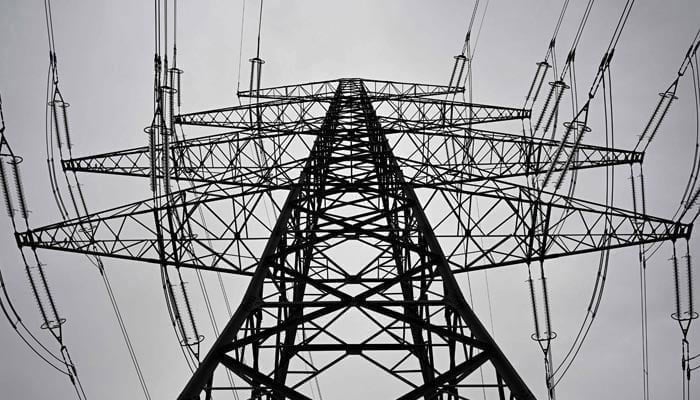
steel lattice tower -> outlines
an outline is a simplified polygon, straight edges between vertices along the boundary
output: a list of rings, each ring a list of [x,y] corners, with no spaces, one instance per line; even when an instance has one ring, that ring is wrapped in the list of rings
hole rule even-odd
[[[172,89],[161,87],[163,109],[151,129],[151,145],[64,162],[67,170],[151,177],[156,195],[150,199],[18,234],[19,245],[158,263],[165,269],[191,268],[252,276],[241,303],[181,393],[179,399],[211,398],[215,392],[236,390],[251,399],[308,399],[303,385],[351,357],[361,357],[403,387],[398,399],[464,399],[485,390],[494,398],[535,398],[471,309],[455,280],[455,274],[501,266],[539,262],[551,258],[690,236],[691,226],[546,192],[514,182],[516,178],[595,167],[642,163],[642,153],[477,129],[476,124],[530,118],[530,110],[472,104],[453,100],[463,88],[357,79],[342,79],[258,90],[240,94],[255,99],[252,104],[174,116]],[[179,140],[173,129],[187,125],[224,128],[227,132]],[[236,386],[225,379],[224,370],[236,375]],[[478,199],[481,207],[478,214],[471,204]],[[196,331],[184,339],[198,342]],[[277,216],[268,222],[265,213]]]

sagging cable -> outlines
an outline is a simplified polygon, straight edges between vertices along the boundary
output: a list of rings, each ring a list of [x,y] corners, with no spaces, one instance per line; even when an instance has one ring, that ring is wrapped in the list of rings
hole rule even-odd
[[[568,6],[568,0],[564,4],[556,28],[545,58],[545,62],[550,55],[553,59],[555,80],[550,83],[550,89],[531,135],[535,135],[542,127],[542,135],[549,131],[554,121],[554,129],[556,129],[556,122],[559,112],[559,108],[564,92],[569,86],[564,83],[564,79],[567,73],[575,61],[576,50],[582,36],[595,0],[589,0],[582,16],[577,30],[568,53],[564,66],[560,72],[556,70],[555,44],[556,36],[562,23],[564,15]],[[534,98],[531,105],[534,105]]]
[[[59,357],[52,353],[44,344],[40,342],[24,324],[20,316],[14,306],[7,289],[0,269],[0,287],[2,291],[2,296],[0,296],[0,306],[7,320],[20,338],[30,349],[34,353],[49,365],[61,373],[68,374],[61,369],[66,365],[57,365],[56,362],[63,364]],[[8,158],[12,161],[17,163],[21,162],[21,158],[14,155],[4,134],[5,130],[4,116],[2,106],[2,100],[0,96],[0,190],[2,191],[7,213],[10,219],[14,231],[17,231],[15,216],[16,215],[10,190],[10,183],[5,167],[5,159]]]
[[[688,68],[693,66],[693,59],[696,55],[700,46],[700,30],[698,30],[688,50],[685,55],[679,68],[676,77],[666,90],[658,95],[662,96],[657,104],[635,148],[643,147],[643,151],[646,151],[650,143],[658,130],[670,107],[672,102],[678,98],[675,96],[680,78],[684,76]]]
[[[461,90],[463,87],[461,82],[464,75],[465,67],[471,64],[470,43],[472,30],[476,17],[480,1],[476,0],[473,8],[463,46],[460,54],[454,57],[455,61],[453,67],[448,85],[448,88],[455,91],[454,94]]]
[[[645,245],[641,243],[638,247],[638,255],[640,279],[640,299],[641,321],[642,370],[643,392],[643,396],[644,400],[649,400],[649,373],[648,338],[648,318],[647,295],[647,283],[646,276],[647,260],[645,254]],[[630,164],[630,176],[633,206],[633,210],[636,214],[641,206],[641,214],[646,215],[646,211],[643,170],[640,164],[639,186],[636,182],[634,174],[634,166]],[[634,225],[636,232],[640,232],[643,228],[643,222],[639,222]]]
[[[47,330],[54,338],[60,347],[62,353],[67,353],[63,340],[62,327],[66,320],[60,316],[46,277],[44,269],[45,264],[41,262],[35,249],[20,248],[20,255],[24,265],[26,275],[42,321],[41,328]],[[9,164],[12,176],[13,184],[10,184],[7,171],[4,167],[0,167],[0,177],[7,210],[13,230],[17,235],[20,222],[28,231],[29,227],[29,210],[20,171],[21,157],[15,155],[10,146],[5,135],[5,129],[4,116],[2,112],[2,102],[0,98],[0,118],[2,122],[0,134],[0,165],[5,163]],[[44,346],[27,328],[25,333],[17,329],[17,325],[21,320],[12,306],[11,308],[15,316],[15,321],[5,313],[15,330],[32,351],[53,366],[57,367],[47,356],[43,355],[33,342],[54,358],[58,358]],[[74,366],[70,360],[63,356],[59,361],[62,365],[63,372],[69,377],[75,389],[78,399],[82,400],[86,397]],[[11,307],[11,302],[3,284],[3,296]],[[14,209],[13,204],[17,204],[19,210]]]
[[[54,159],[54,141],[56,144],[62,165],[65,161],[64,143],[70,159],[72,156],[73,141],[71,137],[68,115],[69,103],[65,101],[59,87],[57,57],[53,29],[50,0],[45,0],[45,9],[49,42],[50,61],[49,66],[49,76],[47,84],[46,146],[47,150],[47,162],[52,191],[61,215],[65,219],[70,218],[70,213],[64,202],[61,187],[58,181]],[[97,267],[103,281],[109,299],[138,378],[146,399],[150,400],[150,396],[123,319],[103,264],[100,258],[96,256],[88,257],[89,261]],[[61,169],[63,174],[75,217],[83,217],[89,215],[86,203],[77,175],[74,170],[70,176],[65,169]],[[88,228],[76,231],[76,235],[85,237],[87,243],[94,243],[94,231]],[[70,356],[65,348],[61,349],[63,360],[70,360]],[[73,367],[74,375],[78,376]],[[84,393],[81,388],[78,392]]]
[[[536,102],[546,78],[548,70],[553,67],[555,77],[557,75],[556,60],[556,40],[569,4],[569,0],[565,0],[563,4],[553,33],[543,60],[537,63],[537,67],[535,75],[528,90],[523,108],[531,110]],[[530,125],[530,136],[534,135],[534,131]],[[545,102],[547,103],[551,102],[551,97]],[[550,96],[554,96],[553,92]]]
[[[645,128],[656,135],[663,119],[675,98],[675,93],[681,77],[685,75],[690,67],[692,79],[695,104],[695,118],[696,126],[693,162],[685,188],[679,204],[671,219],[680,221],[695,207],[700,195],[699,179],[700,175],[700,72],[698,66],[697,52],[700,45],[700,30],[698,30],[689,47],[677,72],[676,77],[666,91],[659,93],[662,97],[656,106],[648,124]],[[641,148],[646,151],[651,142],[648,135],[642,134],[634,150]],[[661,247],[660,243],[646,247],[645,252],[645,259],[651,259]],[[693,223],[700,213],[700,208],[690,222]]]
[[[584,319],[574,340],[562,360],[553,372],[551,379],[554,388],[560,383],[576,359],[592,327],[602,300],[610,258],[610,248],[600,254],[595,283]],[[603,100],[605,123],[605,147],[614,147],[615,140],[611,77],[608,69],[607,80],[603,80],[603,89],[604,95]],[[615,169],[611,166],[605,166],[605,207],[614,207]],[[613,229],[611,216],[607,215],[605,219],[605,228],[603,232],[602,241],[605,246],[609,245],[612,236],[609,234]],[[572,189],[574,185],[572,181]]]

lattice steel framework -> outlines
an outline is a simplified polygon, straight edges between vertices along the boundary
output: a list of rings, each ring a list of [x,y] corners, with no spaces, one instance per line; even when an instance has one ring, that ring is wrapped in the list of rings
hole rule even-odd
[[[474,128],[478,124],[529,118],[531,111],[453,101],[462,88],[358,79],[342,79],[241,92],[252,104],[181,115],[169,115],[173,128],[188,125],[223,128],[227,132],[176,140],[172,129],[163,129],[163,138],[148,146],[64,161],[67,170],[148,177],[165,190],[154,198],[18,234],[19,245],[158,263],[164,268],[191,268],[251,276],[250,283],[238,308],[178,398],[183,399],[211,398],[218,391],[238,391],[246,398],[308,399],[307,384],[352,357],[359,357],[398,383],[397,399],[466,399],[485,390],[495,398],[535,398],[468,305],[455,279],[454,274],[690,236],[691,226],[551,193],[516,183],[519,178],[574,169],[642,163],[643,153],[524,136]],[[238,377],[233,387],[221,372],[228,370]]]

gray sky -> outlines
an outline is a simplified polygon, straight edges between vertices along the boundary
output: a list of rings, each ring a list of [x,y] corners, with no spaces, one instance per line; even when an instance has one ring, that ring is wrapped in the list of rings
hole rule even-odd
[[[352,76],[392,80],[444,84],[448,80],[453,56],[460,51],[473,1],[267,1],[263,19],[262,56],[265,60],[262,85],[288,84]],[[152,3],[144,1],[64,1],[53,1],[54,21],[62,91],[68,102],[76,156],[143,145],[147,137],[141,132],[152,117]],[[15,150],[26,159],[22,166],[34,226],[56,222],[59,217],[50,195],[43,147],[45,90],[48,62],[42,1],[0,0],[0,84],[8,136]],[[695,0],[638,0],[612,62],[617,148],[632,149],[662,91],[669,85],[700,22],[700,3]],[[140,393],[99,276],[84,256],[42,251],[51,284],[60,312],[69,319],[63,331],[90,399],[139,398]],[[581,354],[557,391],[560,399],[641,397],[640,317],[636,249],[613,251],[603,307]],[[474,63],[474,101],[521,107],[536,65],[544,55],[562,0],[513,1],[491,0],[477,45]],[[180,1],[179,63],[183,69],[183,110],[192,111],[235,104],[241,19],[241,1]],[[190,375],[179,353],[165,309],[157,266],[105,260],[153,398],[174,398]],[[685,78],[673,108],[645,160],[649,214],[669,218],[678,204],[690,166],[695,127],[690,80]],[[536,395],[544,396],[543,369],[540,350],[529,338],[533,330],[524,268],[513,267],[488,272],[495,338]],[[648,271],[651,393],[653,398],[680,398],[680,329],[670,317],[674,297],[667,245],[651,262]],[[581,256],[548,262],[554,326],[559,336],[554,342],[555,362],[570,344],[585,313],[597,266],[596,256]],[[0,391],[6,399],[73,398],[70,384],[31,354],[5,323],[0,323],[0,341],[3,351],[0,366]],[[580,88],[588,88],[625,1],[609,0],[596,3],[579,48],[576,65]],[[0,265],[27,324],[38,329],[39,320],[4,211],[0,234]],[[91,210],[95,211],[150,196],[146,180],[81,175]],[[253,48],[257,1],[247,1],[241,85],[246,86]],[[558,53],[562,63],[585,1],[573,1],[560,35]],[[486,325],[490,325],[483,272],[471,275],[475,309]],[[601,170],[582,173],[578,196],[601,202]],[[628,169],[620,168],[616,205],[631,209]],[[602,143],[601,107],[596,108],[589,143]],[[694,355],[700,348],[700,330],[694,325],[689,336]],[[233,278],[229,283],[234,294],[245,286],[245,278]],[[697,372],[692,389],[700,390]],[[697,237],[690,244],[697,250]]]

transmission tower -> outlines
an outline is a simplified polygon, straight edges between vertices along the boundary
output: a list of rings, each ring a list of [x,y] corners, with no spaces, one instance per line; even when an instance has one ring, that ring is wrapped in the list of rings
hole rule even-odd
[[[166,269],[188,268],[252,276],[242,301],[183,390],[179,399],[211,398],[217,392],[237,392],[245,398],[310,399],[309,383],[351,358],[360,358],[397,383],[397,399],[469,398],[484,391],[494,398],[535,398],[468,304],[456,281],[455,274],[509,265],[538,263],[551,258],[688,237],[692,228],[688,225],[576,199],[515,183],[516,179],[587,168],[642,163],[642,153],[477,129],[475,125],[530,118],[530,110],[467,103],[453,100],[462,87],[356,79],[343,79],[245,91],[251,104],[177,115],[172,111],[176,89],[161,86],[163,111],[150,130],[150,146],[67,160],[63,163],[66,170],[150,177],[157,193],[154,198],[20,233],[16,236],[19,245],[157,263]],[[188,125],[222,128],[226,131],[190,139],[177,139],[175,130]],[[182,325],[183,345],[200,342],[194,322]],[[189,303],[174,301],[174,306],[187,309]],[[236,380],[224,379],[229,372]]]
[[[488,2],[472,38],[480,7],[476,0],[462,50],[456,58],[448,86],[352,78],[261,88],[262,59],[260,50],[263,4],[260,0],[255,57],[251,61],[249,91],[238,91],[240,105],[189,113],[181,113],[181,74],[177,61],[177,2],[154,1],[154,108],[146,146],[74,158],[66,102],[60,89],[50,0],[43,1],[49,45],[45,138],[50,185],[62,222],[33,229],[20,173],[22,158],[9,147],[0,100],[0,188],[43,325],[56,341],[48,347],[23,324],[0,277],[0,306],[15,332],[38,357],[70,379],[79,400],[87,397],[63,337],[64,322],[53,299],[38,250],[46,249],[85,254],[99,271],[145,398],[152,399],[104,267],[103,256],[158,265],[169,316],[192,374],[180,392],[179,400],[223,398],[323,400],[321,385],[336,386],[340,375],[346,383],[341,398],[364,398],[360,386],[382,385],[376,397],[401,399],[532,399],[536,398],[475,313],[458,282],[459,274],[508,266],[526,267],[535,331],[531,336],[542,350],[548,400],[555,400],[555,388],[579,353],[600,305],[611,249],[637,246],[640,272],[643,399],[649,399],[646,263],[664,241],[673,241],[674,314],[682,333],[683,398],[690,398],[691,360],[688,330],[695,318],[690,237],[693,223],[700,215],[700,123],[696,128],[696,152],[681,203],[671,220],[646,215],[643,158],[674,100],[682,76],[691,68],[694,91],[700,96],[699,30],[670,86],[663,92],[633,151],[606,146],[614,142],[610,62],[635,0],[627,0],[588,92],[581,98],[576,82],[575,54],[594,1],[588,0],[564,63],[558,66],[555,48],[569,2],[565,0],[552,37],[520,108],[472,103],[472,59]],[[579,332],[560,363],[555,366],[549,346],[556,336],[550,320],[545,260],[586,253],[601,253],[590,303]],[[89,211],[78,178],[79,172],[148,178],[152,195],[145,200],[94,213]],[[605,169],[604,204],[574,197],[578,170]],[[218,326],[201,273],[217,273],[229,318],[224,327]],[[215,338],[207,343],[196,318],[197,300],[190,294],[185,277],[195,270]],[[616,166],[629,168],[633,211],[613,207]],[[591,130],[592,102],[600,88],[603,98],[604,146],[589,145],[583,139]],[[250,282],[232,312],[222,275],[245,277]],[[366,383],[354,376],[360,367],[374,373]],[[240,26],[243,37],[245,2]]]

